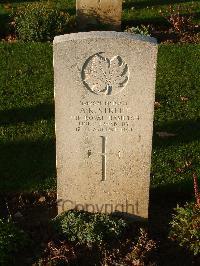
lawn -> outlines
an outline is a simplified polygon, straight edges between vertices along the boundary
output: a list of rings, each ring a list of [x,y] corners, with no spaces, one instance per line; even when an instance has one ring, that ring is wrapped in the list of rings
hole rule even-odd
[[[48,188],[52,188],[55,183],[55,148],[54,125],[53,86],[52,51],[51,45],[47,44],[24,44],[18,43],[13,45],[5,44],[1,44],[1,58],[0,63],[1,69],[0,82],[1,86],[0,93],[0,114],[1,128],[0,132],[1,152],[1,186],[2,191],[19,190],[28,190]]]

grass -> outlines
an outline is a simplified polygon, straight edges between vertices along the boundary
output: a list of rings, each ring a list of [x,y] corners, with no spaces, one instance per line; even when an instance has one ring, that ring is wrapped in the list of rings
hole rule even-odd
[[[42,189],[43,187],[48,188],[53,186],[55,174],[54,116],[53,93],[52,47],[48,44],[33,44],[27,45],[19,43],[13,45],[1,44],[0,48],[1,52],[0,69],[1,69],[0,82],[0,140],[1,151],[0,158],[1,164],[0,168],[1,178],[0,186],[2,190],[8,191],[13,190]]]
[[[162,45],[159,49],[156,94],[156,99],[160,102],[161,106],[155,113],[154,141],[153,150],[152,183],[154,186],[169,183],[191,182],[192,176],[192,171],[196,171],[200,176],[200,157],[199,153],[200,149],[200,145],[199,141],[200,137],[200,93],[199,86],[200,78],[198,73],[200,72],[200,65],[197,61],[197,58],[200,58],[200,45]],[[162,131],[176,134],[176,136],[166,139],[160,139],[156,134],[156,132],[164,132]]]
[[[187,14],[191,12],[194,17],[194,19],[197,23],[199,20],[200,6],[200,2],[198,1],[172,0],[165,0],[161,1],[157,0],[133,0],[135,1],[130,0],[126,0],[123,5],[123,15],[122,20],[125,25],[128,24],[140,25],[141,23],[146,24],[157,24],[164,25],[167,23],[165,19],[161,16],[160,11],[161,11],[165,12],[171,4],[175,9],[179,6],[180,6],[180,14]]]
[[[0,43],[0,50],[0,99],[0,179],[0,191],[29,191],[55,188],[55,178],[56,174],[55,165],[54,108],[53,97],[53,77],[52,54],[52,44],[38,43],[26,44],[18,42],[13,44]],[[174,184],[192,189],[192,172],[196,171],[200,177],[200,113],[199,109],[200,103],[199,78],[200,66],[196,58],[200,58],[200,45],[193,45],[163,45],[159,47],[156,92],[156,99],[162,105],[155,112],[152,170],[152,187],[166,186]],[[175,133],[175,136],[164,139],[158,137],[157,132]],[[182,101],[182,97],[187,100]]]

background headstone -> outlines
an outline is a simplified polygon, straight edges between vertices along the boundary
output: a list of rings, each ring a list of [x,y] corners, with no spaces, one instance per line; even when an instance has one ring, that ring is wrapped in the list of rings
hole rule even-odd
[[[57,184],[59,213],[65,210],[74,209],[82,209],[93,212],[113,212],[118,211],[128,213],[138,218],[148,218],[148,210],[150,173],[154,102],[156,71],[157,45],[154,38],[126,33],[108,32],[92,32],[88,33],[81,33],[59,36],[54,39],[55,104],[56,118],[57,174]]]
[[[81,30],[87,30],[100,29],[99,27],[103,28],[106,30],[114,30],[119,31],[121,27],[122,5],[122,0],[77,0],[76,2],[77,18],[78,29]]]

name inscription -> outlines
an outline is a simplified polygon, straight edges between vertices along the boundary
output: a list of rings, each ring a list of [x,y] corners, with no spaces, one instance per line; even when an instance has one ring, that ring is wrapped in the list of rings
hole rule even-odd
[[[76,126],[75,130],[78,132],[84,130],[84,131],[111,132],[132,132],[134,129],[136,121],[140,120],[139,115],[132,115],[131,110],[126,101],[119,101],[121,102],[113,101],[80,101],[80,110],[77,115],[70,118],[76,121]]]

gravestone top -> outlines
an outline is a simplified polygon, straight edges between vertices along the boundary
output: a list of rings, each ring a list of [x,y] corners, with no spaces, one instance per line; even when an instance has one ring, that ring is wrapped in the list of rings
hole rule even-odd
[[[92,32],[71,34],[55,37],[54,42],[54,61],[56,136],[57,177],[57,191],[59,203],[59,213],[71,209],[80,209],[95,212],[114,212],[118,211],[130,214],[136,218],[148,218],[148,212],[150,173],[155,92],[157,48],[156,39],[146,36],[115,32],[96,32]]]
[[[54,44],[61,42],[63,42],[73,40],[80,40],[96,38],[107,38],[111,39],[120,38],[122,41],[122,39],[133,40],[151,43],[153,44],[157,44],[157,40],[155,38],[148,36],[137,34],[131,34],[126,32],[106,31],[92,31],[90,32],[85,32],[73,33],[57,36],[54,39]]]
[[[122,0],[76,0],[77,25],[79,30],[85,30],[83,31],[90,30],[104,29],[107,30],[120,30],[121,26],[122,6]]]

